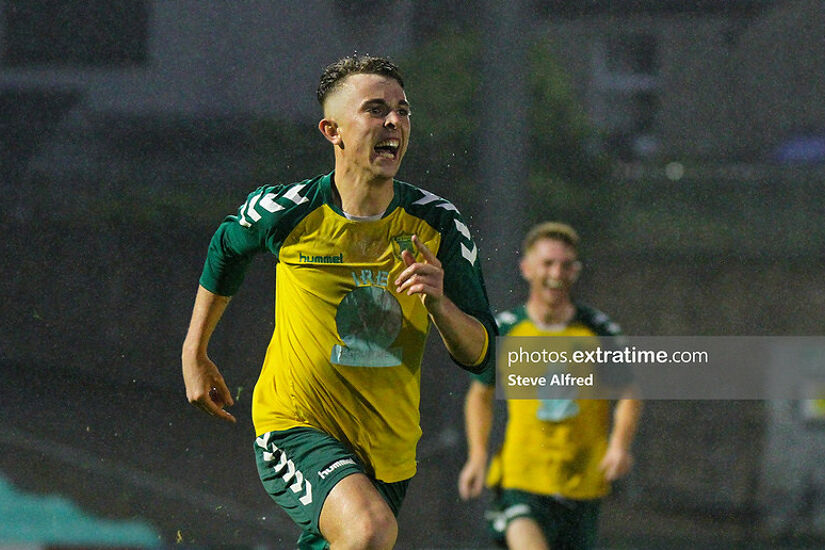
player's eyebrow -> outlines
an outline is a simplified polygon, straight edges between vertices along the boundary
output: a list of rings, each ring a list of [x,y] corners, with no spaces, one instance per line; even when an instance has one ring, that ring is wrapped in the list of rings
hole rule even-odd
[[[372,99],[368,99],[363,102],[361,108],[363,109],[368,108],[374,106],[389,106],[388,102],[382,98],[376,98]],[[410,105],[408,101],[404,100],[400,100],[398,103],[398,107],[403,107],[409,109]]]

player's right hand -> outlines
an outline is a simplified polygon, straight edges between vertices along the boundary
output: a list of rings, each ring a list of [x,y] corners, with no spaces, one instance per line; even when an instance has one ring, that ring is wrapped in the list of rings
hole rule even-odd
[[[458,486],[459,494],[462,500],[467,500],[477,497],[481,494],[484,485],[486,468],[486,461],[482,460],[468,460],[462,469],[459,476]]]
[[[234,401],[225,382],[216,365],[207,357],[188,357],[184,356],[182,360],[182,368],[188,401],[208,414],[229,422],[236,423],[236,418],[223,408],[234,405]]]

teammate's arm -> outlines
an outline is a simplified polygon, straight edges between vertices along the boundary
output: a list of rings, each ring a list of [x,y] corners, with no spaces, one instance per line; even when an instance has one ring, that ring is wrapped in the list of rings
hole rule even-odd
[[[613,425],[608,442],[608,447],[600,467],[608,481],[619,479],[629,472],[633,464],[633,459],[630,449],[636,433],[642,409],[642,401],[635,399],[619,399],[616,404],[614,411]]]
[[[474,317],[465,313],[444,294],[444,271],[439,260],[417,236],[413,235],[413,242],[420,251],[424,261],[418,263],[409,251],[403,251],[402,256],[407,267],[395,281],[398,292],[405,292],[409,295],[419,294],[448,351],[454,359],[463,365],[472,366],[478,365],[485,357],[489,343],[487,331],[482,323]]]
[[[182,349],[182,369],[188,401],[208,413],[230,422],[236,422],[235,418],[222,407],[235,404],[224,380],[217,367],[208,357],[208,344],[214,330],[228,305],[230,298],[213,293],[199,285],[188,331]]]
[[[465,424],[468,452],[468,458],[459,475],[458,487],[460,497],[464,500],[476,497],[481,493],[483,487],[488,457],[488,443],[492,425],[493,411],[494,386],[489,386],[477,380],[473,380],[466,396],[465,403]]]

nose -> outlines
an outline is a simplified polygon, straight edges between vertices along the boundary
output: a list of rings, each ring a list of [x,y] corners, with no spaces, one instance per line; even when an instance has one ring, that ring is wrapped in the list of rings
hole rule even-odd
[[[398,127],[400,117],[396,111],[391,110],[385,118],[384,126],[390,129],[394,129]]]

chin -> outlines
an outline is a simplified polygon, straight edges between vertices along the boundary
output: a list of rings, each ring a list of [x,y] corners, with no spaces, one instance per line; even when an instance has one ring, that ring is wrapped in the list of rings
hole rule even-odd
[[[544,289],[544,295],[546,299],[549,303],[555,303],[562,300],[565,296],[565,292],[561,289]]]
[[[397,162],[390,166],[385,165],[376,167],[375,173],[377,177],[388,178],[394,178],[399,170],[400,166],[400,162]]]

